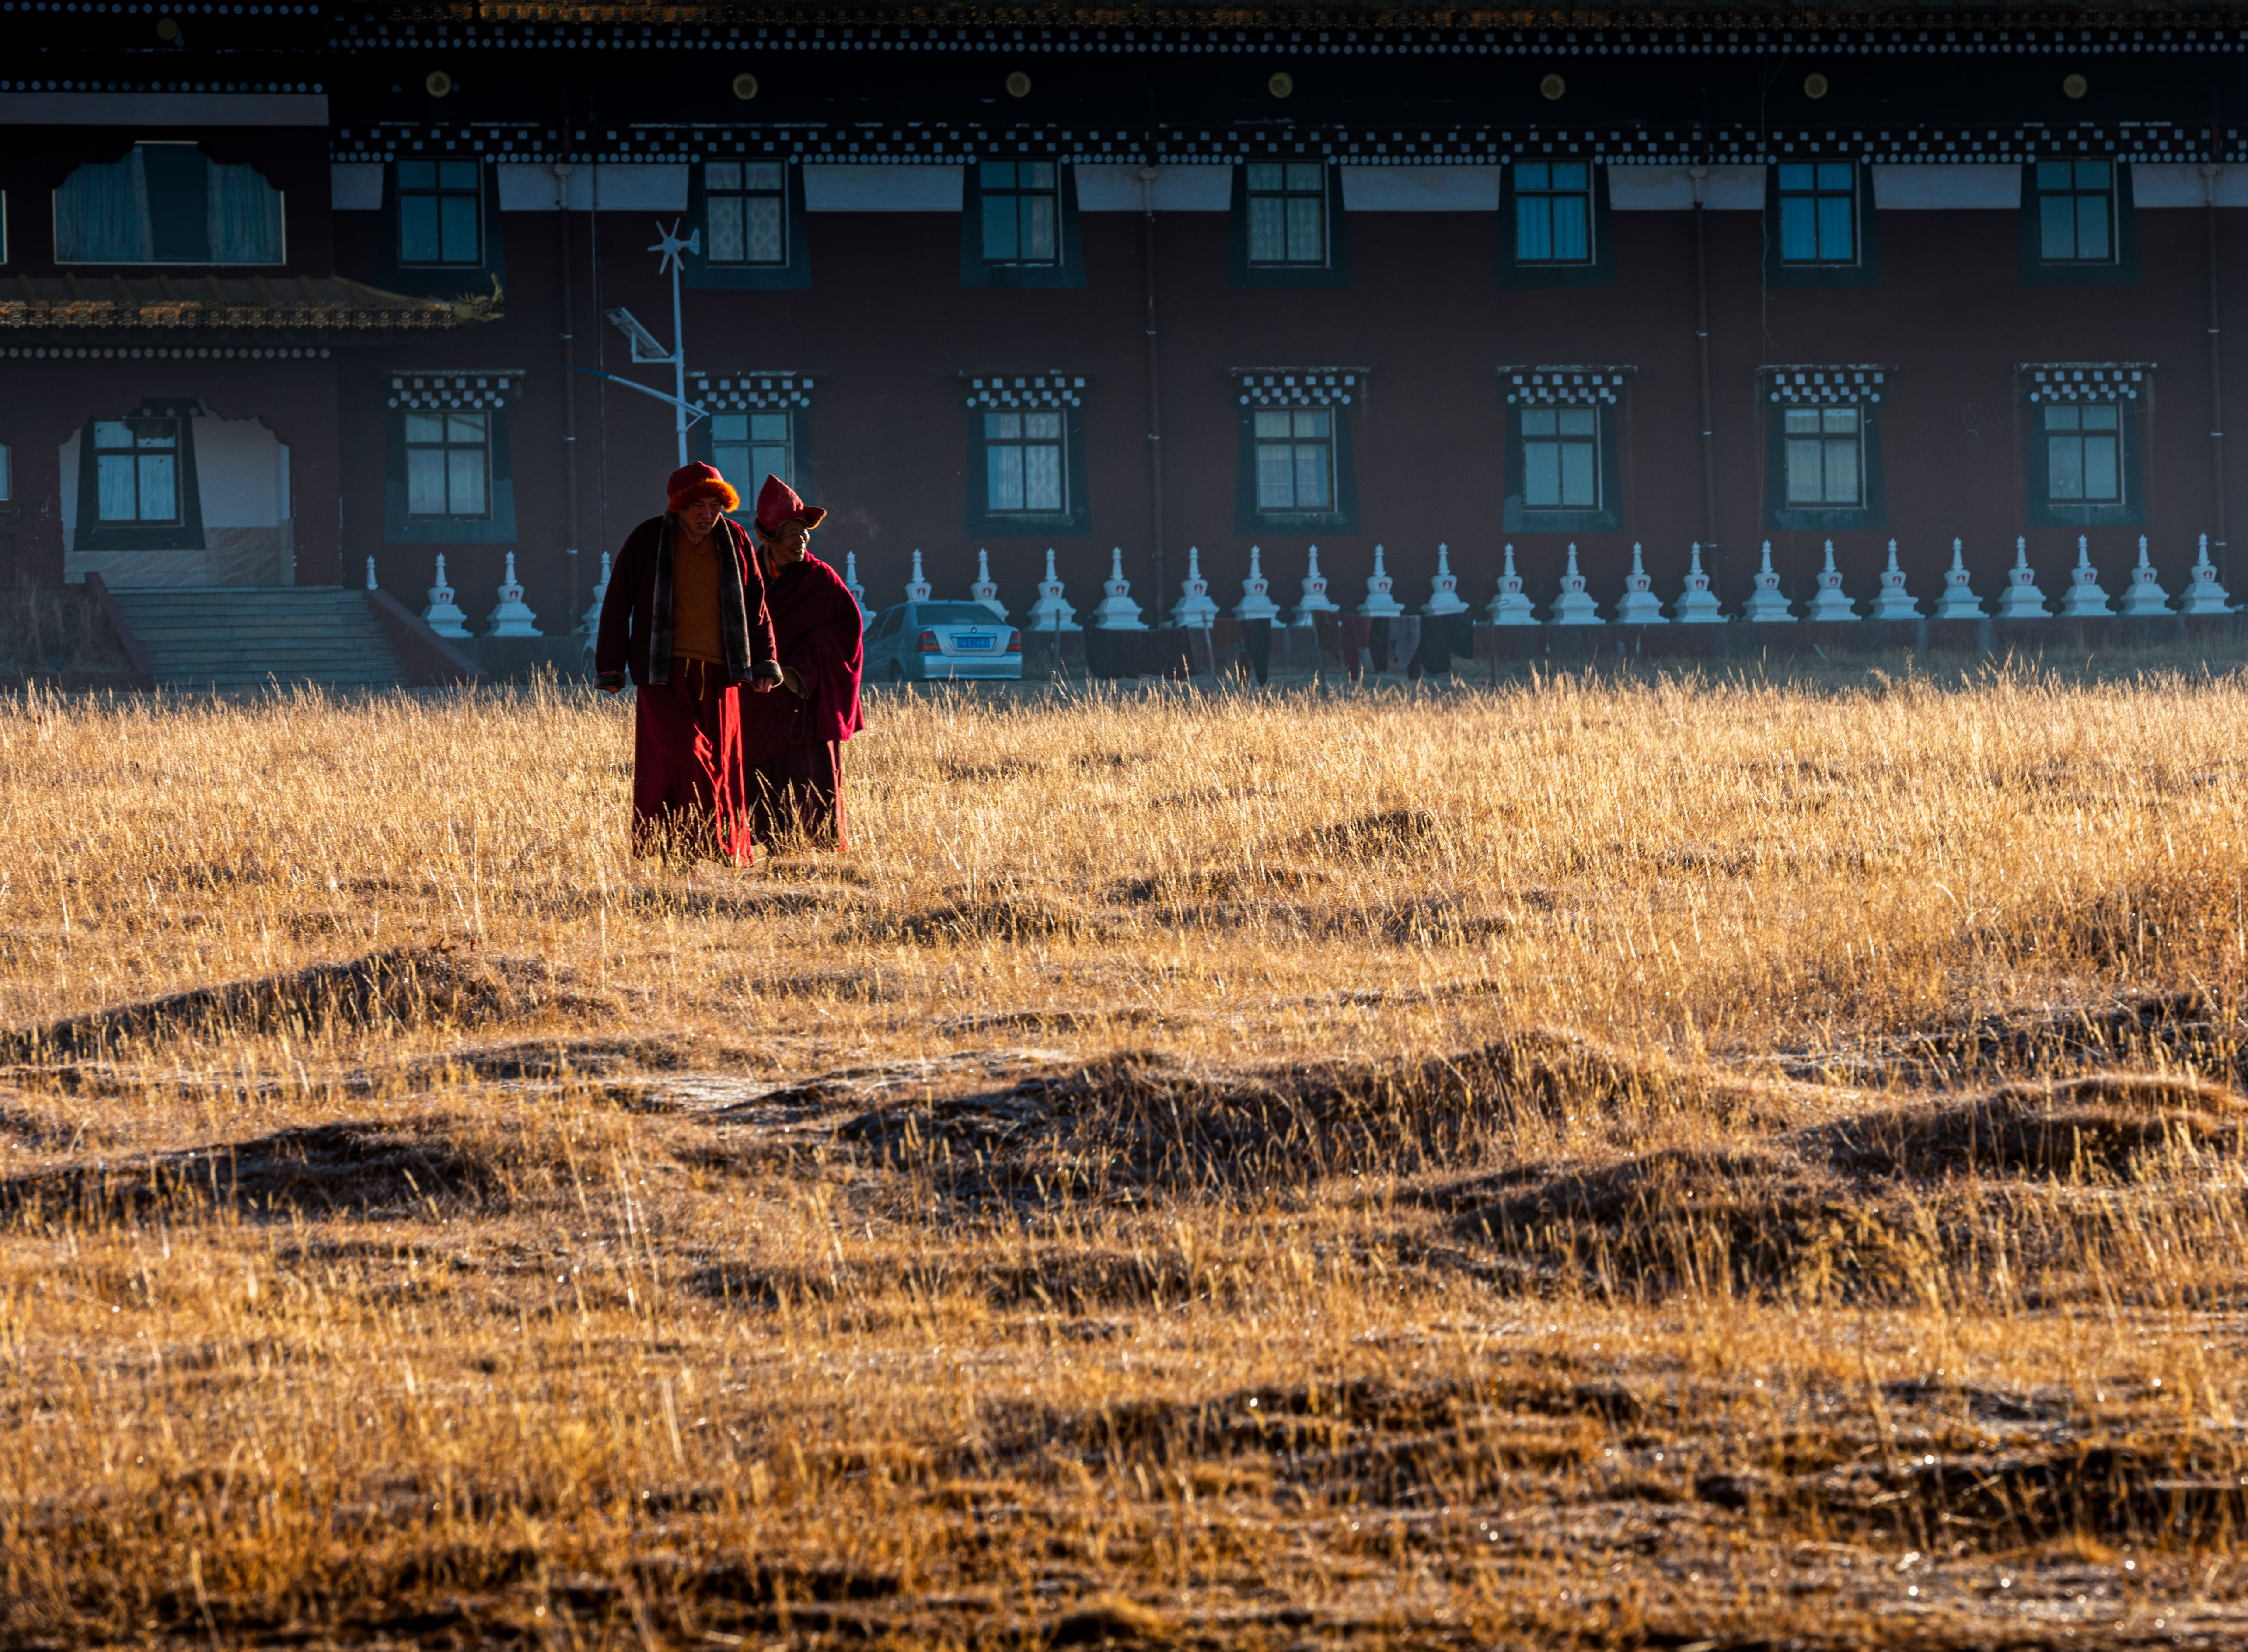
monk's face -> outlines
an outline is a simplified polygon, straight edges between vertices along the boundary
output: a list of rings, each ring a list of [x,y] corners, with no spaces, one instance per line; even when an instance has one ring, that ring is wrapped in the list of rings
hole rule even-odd
[[[791,521],[783,524],[777,538],[767,542],[771,560],[776,568],[785,567],[801,560],[808,551],[809,529],[801,521]]]
[[[679,514],[682,526],[690,541],[700,541],[712,531],[716,520],[723,513],[720,502],[714,498],[700,498],[689,504]]]

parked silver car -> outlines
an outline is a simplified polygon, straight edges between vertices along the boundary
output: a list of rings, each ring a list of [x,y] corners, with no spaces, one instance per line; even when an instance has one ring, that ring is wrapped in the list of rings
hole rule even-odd
[[[894,682],[1022,677],[1023,655],[1020,632],[977,602],[929,601],[896,605],[881,612],[868,629],[864,670],[867,681]]]

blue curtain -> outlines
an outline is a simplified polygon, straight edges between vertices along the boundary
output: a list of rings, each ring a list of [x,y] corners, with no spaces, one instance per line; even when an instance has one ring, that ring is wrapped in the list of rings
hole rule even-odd
[[[146,263],[153,260],[154,246],[142,154],[138,149],[118,163],[81,166],[65,180],[55,194],[57,260],[63,263]]]
[[[213,163],[209,167],[208,208],[210,262],[221,264],[258,264],[283,263],[282,196],[250,165],[226,166]]]

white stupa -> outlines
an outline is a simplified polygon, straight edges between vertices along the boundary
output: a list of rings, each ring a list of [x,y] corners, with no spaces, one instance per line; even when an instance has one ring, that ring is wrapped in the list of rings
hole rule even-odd
[[[1837,622],[1857,622],[1860,618],[1842,588],[1842,577],[1837,569],[1832,539],[1824,542],[1824,559],[1822,570],[1817,579],[1818,588],[1807,607],[1806,619],[1812,621]]]
[[[997,599],[997,587],[990,572],[987,550],[978,548],[978,578],[971,586],[971,599],[988,609],[1003,623],[1008,620],[1008,611]]]
[[[1378,543],[1374,548],[1374,571],[1368,579],[1367,600],[1357,608],[1360,614],[1370,617],[1397,617],[1406,612],[1394,596],[1394,579],[1387,573],[1383,546]]]
[[[1703,567],[1700,542],[1692,542],[1689,553],[1689,568],[1681,594],[1671,607],[1675,621],[1683,624],[1721,623],[1724,620],[1719,600],[1712,588],[1711,579]]]
[[[1198,547],[1190,545],[1189,570],[1182,584],[1182,594],[1171,614],[1171,623],[1176,627],[1207,629],[1220,615],[1219,606],[1209,596],[1210,582],[1200,573]]]
[[[1586,626],[1605,624],[1599,615],[1596,604],[1587,594],[1587,582],[1579,569],[1577,546],[1571,541],[1567,546],[1566,570],[1560,582],[1559,593],[1551,609],[1551,622],[1557,626]]]
[[[2048,616],[2044,599],[2036,586],[2034,573],[2026,562],[2025,538],[2018,536],[2016,562],[2008,573],[2008,583],[2000,598],[1996,617],[2003,619],[2043,619]]]
[[[1868,617],[1875,620],[1911,620],[1919,618],[1917,606],[1906,591],[1906,577],[1899,566],[1896,541],[1893,538],[1888,541],[1887,566],[1879,578],[1879,588]]]
[[[924,576],[922,551],[915,549],[912,553],[912,576],[905,589],[908,602],[917,603],[931,600],[932,586]]]
[[[1309,546],[1307,575],[1302,583],[1302,596],[1291,623],[1298,627],[1309,627],[1314,624],[1314,615],[1322,613],[1340,613],[1340,607],[1327,596],[1327,582],[1319,569],[1317,545]]]
[[[1141,607],[1129,598],[1130,586],[1121,570],[1121,546],[1113,548],[1111,573],[1102,587],[1105,595],[1093,614],[1093,628],[1107,631],[1135,631],[1148,629],[1141,618]]]
[[[446,579],[446,559],[442,552],[436,556],[435,583],[428,591],[428,604],[421,616],[438,635],[453,639],[467,639],[466,615],[455,603],[456,591]],[[604,553],[605,586],[607,555]]]
[[[505,577],[497,589],[498,603],[487,618],[487,637],[536,637],[541,635],[535,625],[536,614],[524,605],[524,588],[516,580],[515,553],[509,552],[505,559]]]
[[[1066,600],[1063,583],[1056,574],[1056,552],[1050,546],[1045,554],[1045,575],[1037,586],[1038,597],[1026,618],[1027,628],[1034,631],[1066,632],[1082,629],[1074,620],[1074,607]]]
[[[846,552],[846,565],[844,575],[844,582],[859,608],[863,620],[866,617],[865,590],[857,575],[854,552]],[[604,552],[604,586],[607,577],[607,554]]]
[[[1447,616],[1469,612],[1469,605],[1457,595],[1457,580],[1450,569],[1447,545],[1441,541],[1438,547],[1438,566],[1432,581],[1432,596],[1422,607],[1422,614],[1432,617]]]
[[[1980,620],[1984,611],[1980,601],[1971,591],[1970,574],[1964,566],[1961,540],[1955,537],[1951,565],[1945,575],[1945,587],[1931,617],[1940,620]]]
[[[609,587],[613,561],[611,553],[605,552],[601,553],[600,576],[591,595],[587,608],[576,628],[578,634],[592,637],[598,634],[600,614]]]
[[[1284,622],[1282,612],[1270,597],[1270,581],[1261,572],[1261,548],[1252,544],[1249,572],[1243,583],[1243,598],[1232,612],[1235,619],[1246,623],[1261,620],[1278,623]]]
[[[1743,608],[1743,618],[1752,623],[1775,623],[1793,622],[1795,618],[1780,587],[1780,578],[1772,568],[1771,543],[1763,541],[1759,571],[1753,579],[1751,593]]]
[[[1533,606],[1525,593],[1525,582],[1516,571],[1513,548],[1510,543],[1504,545],[1503,572],[1499,579],[1498,591],[1486,610],[1491,623],[1495,626],[1520,627],[1536,625]]]
[[[2159,583],[2159,577],[2149,559],[2147,536],[2141,535],[2138,541],[2138,557],[2130,581],[2121,601],[2120,613],[2129,617],[2167,617],[2170,612],[2168,596]]]
[[[1616,623],[1625,625],[1667,624],[1660,600],[1653,593],[1651,578],[1644,572],[1641,545],[1635,541],[1632,547],[1632,566],[1624,583],[1624,593],[1616,607]]]
[[[2221,614],[2229,612],[2228,594],[2218,580],[2218,571],[2210,559],[2208,534],[2200,535],[2198,554],[2186,587],[2180,599],[2180,612],[2188,614]]]
[[[2070,585],[2063,598],[2060,617],[2084,619],[2108,616],[2113,610],[2099,584],[2097,572],[2089,560],[2087,536],[2079,535],[2077,562],[2072,571]]]

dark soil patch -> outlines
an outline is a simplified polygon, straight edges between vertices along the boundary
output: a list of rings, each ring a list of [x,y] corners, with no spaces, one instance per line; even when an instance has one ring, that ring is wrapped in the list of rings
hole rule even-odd
[[[480,1194],[497,1183],[490,1166],[435,1132],[406,1131],[383,1122],[353,1121],[287,1129],[254,1139],[113,1162],[82,1162],[0,1181],[0,1212],[25,1221],[110,1220],[155,1209],[229,1208],[257,1219],[281,1219],[294,1212],[313,1217],[354,1212],[374,1214],[424,1206],[425,1200]]]
[[[567,990],[565,976],[537,961],[490,956],[463,949],[417,948],[379,951],[348,961],[209,987],[81,1015],[41,1027],[0,1032],[0,1059],[39,1063],[112,1054],[176,1038],[244,1036],[284,1032],[302,1038],[388,1027],[475,1026],[546,1014],[613,1013],[613,1005]]]
[[[1365,1169],[1408,1176],[1478,1159],[1494,1141],[1515,1141],[1525,1122],[1549,1131],[1607,1122],[1620,1114],[1683,1107],[1722,1114],[1739,1100],[1710,1076],[1554,1035],[1525,1034],[1446,1059],[1309,1064],[1248,1070],[1196,1067],[1155,1053],[1121,1052],[1056,1076],[1031,1079],[1003,1091],[902,1101],[870,1109],[840,1126],[840,1141],[925,1174],[947,1197],[1043,1203],[1066,1197],[1130,1202],[1149,1193],[1295,1194],[1331,1176]]]
[[[2172,1145],[2237,1149],[2248,1118],[2240,1098],[2217,1086],[2178,1075],[2097,1074],[2048,1085],[2009,1085],[1986,1095],[1865,1115],[1820,1132],[1837,1167],[1858,1175],[1900,1175],[1921,1178],[2027,1173],[2057,1176],[2125,1173],[2134,1159]]]
[[[1443,823],[1433,813],[1419,809],[1401,808],[1373,812],[1315,829],[1295,840],[1292,847],[1300,852],[1345,860],[1373,860],[1424,853],[1441,844],[1444,835]]]
[[[1110,927],[1107,919],[1045,891],[1004,888],[980,895],[960,892],[926,907],[902,913],[867,914],[857,919],[837,936],[840,943],[910,943],[921,944],[963,944],[990,940],[1018,942],[1102,934]]]

